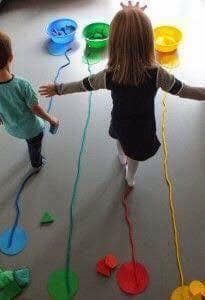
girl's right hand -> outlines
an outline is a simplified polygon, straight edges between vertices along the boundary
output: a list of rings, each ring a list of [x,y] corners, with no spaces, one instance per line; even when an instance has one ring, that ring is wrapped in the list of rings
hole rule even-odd
[[[133,6],[132,1],[128,1],[128,5],[126,5],[122,2],[121,1],[121,5],[123,9],[128,8],[135,8],[140,9],[144,11],[147,7],[147,5],[146,5],[142,7],[140,7],[140,2],[138,2],[134,5]]]
[[[39,88],[39,92],[41,96],[45,96],[46,98],[53,97],[51,96],[57,95],[56,89],[54,84],[52,84],[48,85],[42,86]]]

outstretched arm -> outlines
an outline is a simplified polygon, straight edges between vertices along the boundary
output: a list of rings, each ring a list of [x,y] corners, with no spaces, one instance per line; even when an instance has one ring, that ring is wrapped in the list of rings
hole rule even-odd
[[[106,70],[104,70],[96,74],[90,76],[80,81],[68,83],[63,83],[55,85],[53,84],[42,86],[39,88],[39,92],[41,96],[46,96],[44,97],[48,98],[55,95],[61,95],[74,93],[83,92],[102,89],[106,89]]]
[[[182,89],[179,93],[178,95],[182,98],[192,99],[200,101],[205,101],[205,88],[199,87],[195,87],[189,86],[184,84]]]
[[[171,74],[161,67],[158,68],[157,79],[157,87],[162,89],[167,92],[174,95],[178,95],[179,97],[201,101],[205,101],[205,88],[201,87],[193,87],[185,84],[180,81]]]

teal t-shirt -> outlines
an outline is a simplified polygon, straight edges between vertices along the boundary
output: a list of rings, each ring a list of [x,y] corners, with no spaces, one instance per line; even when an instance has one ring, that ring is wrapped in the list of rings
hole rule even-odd
[[[42,132],[44,128],[44,121],[32,113],[30,108],[34,105],[38,104],[38,100],[37,96],[32,87],[30,83],[24,79],[13,76],[13,78],[6,82],[0,82],[0,117],[6,130],[9,134],[18,138],[25,139],[33,138]]]

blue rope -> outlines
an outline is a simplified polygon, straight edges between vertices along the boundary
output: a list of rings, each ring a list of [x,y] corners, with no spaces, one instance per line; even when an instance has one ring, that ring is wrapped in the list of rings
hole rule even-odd
[[[86,120],[82,135],[80,149],[77,161],[77,168],[75,180],[73,188],[72,193],[70,208],[70,219],[68,233],[67,253],[66,258],[66,284],[68,293],[69,295],[70,289],[69,275],[70,269],[71,260],[72,242],[73,238],[74,222],[74,211],[77,195],[77,190],[80,178],[81,173],[81,169],[82,157],[85,145],[87,135],[87,131],[89,124],[91,115],[92,99],[92,90],[89,94],[88,101],[88,107]],[[91,71],[89,63],[87,61],[88,65],[88,70],[90,75],[91,75]]]
[[[70,60],[68,56],[68,52],[72,49],[68,49],[65,53],[65,56],[68,62],[65,64],[61,66],[60,66],[54,79],[54,84],[57,84],[58,80],[59,77],[62,70],[66,67],[70,65]],[[49,102],[48,109],[47,107],[47,112],[48,114],[51,110],[54,98],[55,97],[51,97],[50,101]]]
[[[23,191],[26,184],[32,176],[33,176],[39,172],[40,171],[34,171],[29,174],[26,177],[21,184],[19,189],[16,195],[15,201],[15,205],[16,215],[14,223],[12,227],[8,242],[8,248],[10,248],[12,244],[14,236],[15,231],[18,225],[21,213],[20,210],[19,204],[20,196]],[[56,84],[62,70],[63,69],[69,65],[70,65],[70,60],[68,56],[68,51],[69,53],[70,49],[66,51],[65,56],[68,62],[65,64],[59,67],[59,68],[57,71],[57,73],[54,80],[54,84]],[[51,98],[48,105],[47,112],[48,113],[50,112],[53,104],[54,97],[51,97]]]
[[[14,223],[12,228],[11,231],[8,242],[8,248],[10,248],[12,244],[15,231],[18,225],[19,220],[20,216],[20,212],[19,203],[20,196],[26,184],[32,176],[33,176],[39,172],[38,170],[31,172],[23,181],[18,191],[15,199],[15,203],[16,215]]]

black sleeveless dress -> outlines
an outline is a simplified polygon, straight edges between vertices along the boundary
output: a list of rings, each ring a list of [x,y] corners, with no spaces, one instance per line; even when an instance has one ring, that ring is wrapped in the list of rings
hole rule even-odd
[[[126,155],[132,159],[140,161],[146,160],[156,154],[160,146],[160,143],[156,134],[155,108],[154,101],[158,89],[156,85],[157,69],[154,68],[149,70],[145,81],[141,85],[134,87],[130,86],[120,86],[113,83],[111,78],[111,74],[107,73],[106,80],[106,85],[107,89],[111,90],[111,94],[113,101],[113,107],[111,115],[111,122],[109,132],[110,136],[115,139],[118,139]]]

